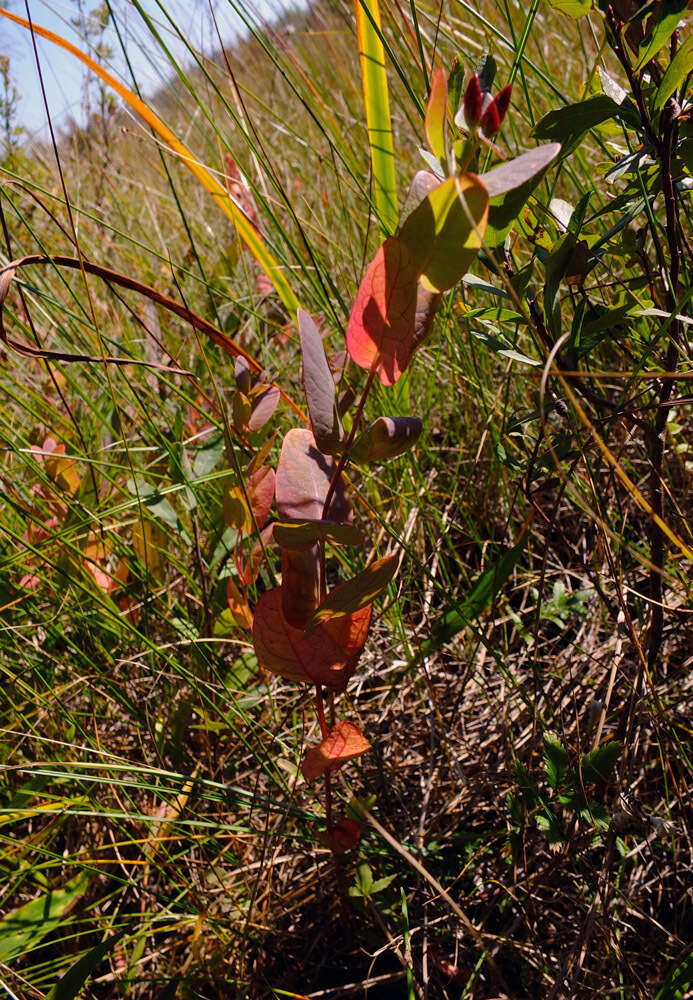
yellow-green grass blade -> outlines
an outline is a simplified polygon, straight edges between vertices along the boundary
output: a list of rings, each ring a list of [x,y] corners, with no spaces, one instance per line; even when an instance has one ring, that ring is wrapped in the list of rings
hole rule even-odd
[[[382,229],[388,235],[395,232],[398,216],[394,148],[384,50],[380,35],[380,20],[378,0],[355,0],[355,10],[364,99],[371,157],[375,206],[379,216]]]
[[[0,7],[0,15],[26,28],[71,53],[118,93],[140,117],[158,133],[168,146],[190,170],[212,196],[222,210],[234,223],[239,235],[271,280],[280,298],[294,319],[299,304],[279,265],[253,227],[228,193],[211,173],[140,98],[82,51],[61,36],[37,24]]]

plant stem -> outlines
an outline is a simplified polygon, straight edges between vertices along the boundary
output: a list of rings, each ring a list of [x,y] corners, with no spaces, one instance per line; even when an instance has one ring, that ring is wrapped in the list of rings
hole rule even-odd
[[[333,828],[332,811],[331,776],[329,770],[324,773],[325,785],[325,808],[327,832],[331,834]],[[316,683],[316,692],[315,699],[316,711],[321,732],[322,740],[326,739],[328,732],[325,714],[322,690],[320,685]]]
[[[375,377],[375,369],[371,369],[369,375],[357,407],[350,432],[329,486],[322,513],[322,519],[328,519],[328,511],[340,477],[348,459],[349,451],[355,438],[366,401]]]

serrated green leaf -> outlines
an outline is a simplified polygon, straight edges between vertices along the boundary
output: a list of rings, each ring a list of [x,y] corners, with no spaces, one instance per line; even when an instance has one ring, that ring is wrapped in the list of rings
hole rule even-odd
[[[622,747],[619,741],[612,740],[607,742],[591,751],[583,757],[580,766],[580,771],[584,785],[608,780],[613,769],[621,754]]]
[[[544,745],[544,761],[548,782],[555,791],[559,787],[566,773],[569,761],[568,754],[557,734],[550,732],[546,732],[543,737]]]

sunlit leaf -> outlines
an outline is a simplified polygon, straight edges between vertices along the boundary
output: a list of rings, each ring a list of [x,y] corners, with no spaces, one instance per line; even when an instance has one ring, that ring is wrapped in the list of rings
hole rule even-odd
[[[259,663],[267,670],[290,680],[323,684],[337,691],[343,690],[352,674],[367,638],[372,612],[371,606],[364,607],[352,615],[341,617],[318,627],[308,636],[287,623],[282,612],[281,588],[274,588],[262,595],[255,610],[253,626],[253,644]]]
[[[327,623],[338,616],[351,615],[368,605],[385,589],[394,576],[399,563],[398,556],[389,556],[374,562],[354,577],[335,588],[325,597],[307,625],[307,632],[321,623]]]
[[[281,547],[291,549],[301,549],[310,547],[318,541],[326,541],[332,544],[358,546],[363,544],[363,535],[357,527],[350,523],[341,523],[324,520],[277,522],[273,525],[273,533],[274,539]]]
[[[324,504],[336,467],[333,459],[322,454],[316,445],[312,432],[306,429],[293,428],[284,437],[276,477],[276,493],[277,509],[281,520],[322,520]],[[344,484],[339,481],[329,509],[329,519],[342,522],[351,521],[352,513]]]
[[[378,0],[355,0],[355,12],[363,89],[372,167],[375,204],[385,232],[390,233],[394,231],[397,221],[397,197],[395,163],[387,76],[385,66],[385,54],[380,34],[380,20]]]
[[[542,173],[556,158],[562,149],[560,143],[547,143],[532,149],[484,174],[479,175],[479,179],[487,190],[490,200],[520,187],[537,175]]]
[[[429,193],[401,227],[398,237],[409,249],[416,271],[425,287],[434,292],[441,292],[452,288],[470,267],[478,252],[487,221],[489,199],[486,189],[476,176],[469,174],[449,178]]]
[[[226,596],[229,609],[235,621],[241,628],[248,629],[252,628],[253,618],[252,613],[245,598],[240,591],[232,577],[228,577],[227,582]]]
[[[342,721],[333,726],[330,730],[327,737],[319,744],[310,748],[305,755],[301,768],[304,777],[309,781],[315,780],[327,771],[334,771],[339,769],[347,762],[356,758],[370,749],[370,745],[356,725],[347,721]]]
[[[578,19],[590,12],[592,5],[592,0],[549,0],[549,3],[552,8],[573,18]]]
[[[443,68],[439,67],[433,75],[430,94],[425,119],[425,130],[430,148],[436,157],[442,161],[446,159],[446,138],[448,95],[447,77]]]
[[[654,105],[656,111],[661,110],[666,102],[673,93],[682,86],[686,78],[693,70],[693,33],[687,37],[676,53],[662,79],[658,89]]]
[[[25,955],[39,944],[41,940],[57,928],[68,911],[85,891],[89,882],[89,874],[84,870],[67,883],[63,888],[51,890],[13,910],[0,919],[0,961],[7,963],[21,955]]]
[[[350,458],[358,463],[376,463],[390,460],[404,453],[413,447],[421,434],[422,422],[419,417],[380,417],[369,426],[356,440],[350,451]]]
[[[663,0],[659,7],[655,16],[655,22],[648,35],[639,46],[637,63],[635,67],[636,71],[642,69],[666,45],[688,7],[689,0]]]
[[[381,245],[366,271],[354,302],[347,331],[347,345],[351,358],[364,369],[374,369],[383,385],[393,385],[407,367],[411,356],[416,302],[417,276],[411,251],[399,238],[391,237]]]
[[[303,383],[314,437],[319,450],[325,454],[336,454],[344,440],[344,435],[337,407],[334,378],[327,362],[322,338],[316,325],[309,314],[300,308],[297,313],[303,364]]]

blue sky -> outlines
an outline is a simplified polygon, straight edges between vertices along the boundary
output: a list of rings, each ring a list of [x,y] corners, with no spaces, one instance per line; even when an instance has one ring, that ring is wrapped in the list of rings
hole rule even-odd
[[[156,22],[176,56],[185,59],[184,45],[175,36],[162,10],[168,11],[184,34],[195,48],[208,51],[215,47],[216,33],[210,11],[211,1],[225,43],[230,42],[243,28],[238,10],[244,11],[250,19],[269,17],[288,4],[288,0],[152,0],[141,0],[142,6]],[[0,18],[0,52],[10,57],[13,82],[20,94],[18,122],[35,138],[47,138],[46,114],[40,89],[31,38],[27,30]],[[40,61],[54,127],[59,126],[71,115],[78,120],[82,120],[82,101],[85,67],[73,57],[48,41],[37,39]],[[150,38],[142,17],[129,0],[111,0],[111,6],[117,14],[119,26],[140,85],[145,93],[151,93],[171,74],[171,70]],[[84,48],[84,41],[70,23],[78,12],[77,0],[28,0],[31,20],[67,38],[80,48]],[[116,54],[107,68],[130,83],[114,29],[108,28],[107,41]],[[25,16],[25,0],[13,0],[7,5],[14,13]],[[99,0],[85,0],[84,7],[88,12],[98,5]]]

